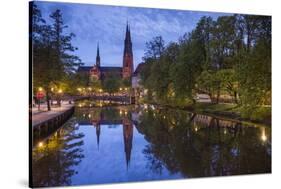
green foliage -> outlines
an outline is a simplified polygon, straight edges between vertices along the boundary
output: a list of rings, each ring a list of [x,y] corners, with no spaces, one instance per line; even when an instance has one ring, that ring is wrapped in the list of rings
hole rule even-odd
[[[256,110],[265,105],[271,105],[271,17],[263,16],[235,15],[233,16],[222,16],[215,20],[210,17],[203,17],[199,20],[195,29],[181,37],[178,43],[171,43],[165,46],[164,41],[161,36],[156,37],[147,43],[147,48],[143,59],[145,63],[144,69],[141,73],[141,83],[148,91],[145,97],[146,101],[164,104],[176,105],[191,104],[196,94],[201,93],[208,94],[213,102],[218,103],[222,100],[230,100],[241,107],[240,111],[244,115],[248,117],[255,114],[260,115]]]
[[[123,80],[122,78],[121,85],[123,87],[127,87],[127,88],[131,87],[131,79],[129,78],[124,78]]]
[[[33,85],[35,89],[39,87],[43,87],[46,92],[47,96],[48,109],[50,110],[50,105],[49,103],[51,88],[57,87],[57,88],[63,85],[66,91],[71,92],[69,87],[73,83],[71,83],[70,79],[73,79],[73,75],[75,68],[81,64],[80,59],[72,53],[78,48],[72,46],[71,40],[76,36],[72,33],[68,34],[63,30],[67,27],[63,22],[63,19],[60,10],[54,11],[50,16],[51,20],[51,24],[46,23],[42,16],[40,11],[37,6],[33,3],[31,7],[32,11],[32,25],[33,27],[30,35],[32,43],[33,49]]]
[[[116,92],[118,91],[120,86],[121,86],[121,78],[114,74],[109,74],[111,75],[108,75],[102,83],[102,86],[104,90],[105,91],[111,94],[112,93]]]
[[[89,83],[88,87],[91,87],[92,88],[94,92],[98,92],[100,88],[101,89],[102,88],[102,84],[100,80],[98,80],[95,78],[91,78],[91,79]],[[89,78],[88,74],[86,77]]]
[[[247,117],[252,114],[255,114],[259,106],[267,105],[271,105],[271,17],[246,17],[247,22],[249,22],[255,25],[253,33],[254,38],[250,40],[255,42],[255,46],[248,45],[248,49],[242,51],[235,57],[237,61],[237,65],[235,67],[235,71],[239,85],[239,92],[241,95],[242,113]]]

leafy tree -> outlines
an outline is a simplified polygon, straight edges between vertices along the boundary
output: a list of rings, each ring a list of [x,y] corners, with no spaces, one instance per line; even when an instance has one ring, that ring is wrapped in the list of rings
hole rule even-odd
[[[155,59],[160,58],[160,57],[162,54],[164,50],[164,41],[162,37],[160,36],[158,36],[154,38],[150,41],[146,43],[146,47],[145,58],[151,58]]]
[[[60,11],[61,10],[57,10],[50,15],[50,16],[53,21],[52,25],[46,24],[46,23],[41,16],[41,12],[33,2],[32,7],[33,12],[32,16],[33,28],[31,36],[32,36],[33,56],[33,76],[34,90],[38,87],[43,87],[46,93],[47,104],[49,110],[51,109],[50,104],[50,100],[51,90],[52,86],[57,85],[64,81],[67,78],[71,78],[70,76],[73,72],[75,68],[81,64],[80,59],[76,56],[71,53],[78,49],[72,46],[71,41],[75,34],[65,34],[64,29],[68,27],[63,23],[62,15]]]
[[[102,88],[102,86],[101,81],[95,78],[92,78],[89,83],[89,87],[90,87],[95,91],[93,92],[98,92],[98,90]]]
[[[121,86],[128,88],[131,86],[131,79],[127,78],[123,78],[125,79],[122,79]]]
[[[113,74],[107,75],[107,76],[104,80],[103,82],[102,80],[102,85],[103,89],[111,95],[113,93],[118,91],[120,86],[121,86],[121,78],[117,76],[118,75],[111,73]]]

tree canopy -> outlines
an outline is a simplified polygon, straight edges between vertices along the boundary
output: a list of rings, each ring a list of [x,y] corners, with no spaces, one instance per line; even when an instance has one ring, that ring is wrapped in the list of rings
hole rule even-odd
[[[260,16],[242,15],[238,14],[230,16],[220,16],[215,20],[210,17],[202,17],[192,31],[183,35],[177,42],[173,42],[165,45],[164,40],[161,36],[154,37],[151,41],[147,42],[145,55],[143,58],[145,66],[141,73],[141,82],[148,91],[146,99],[159,103],[170,104],[183,104],[187,105],[194,102],[195,95],[199,93],[208,94],[214,104],[224,100],[222,96],[229,96],[233,103],[237,103],[241,107],[245,114],[252,114],[259,107],[265,105],[271,105],[271,17],[267,16]]]

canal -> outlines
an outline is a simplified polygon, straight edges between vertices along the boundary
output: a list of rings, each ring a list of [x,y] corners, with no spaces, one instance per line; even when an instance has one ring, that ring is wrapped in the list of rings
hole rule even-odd
[[[244,174],[271,173],[271,126],[238,123],[203,115],[196,114],[180,110],[170,109],[147,105],[134,106],[117,103],[111,103],[107,101],[81,101],[76,104],[75,113],[66,123],[47,138],[42,140],[33,148],[32,161],[33,181],[34,187],[45,186],[60,186],[141,181],[188,178]]]

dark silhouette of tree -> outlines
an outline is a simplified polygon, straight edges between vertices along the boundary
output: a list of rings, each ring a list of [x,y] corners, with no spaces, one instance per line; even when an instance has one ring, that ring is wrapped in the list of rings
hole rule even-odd
[[[43,147],[38,147],[33,150],[33,162],[32,166],[33,172],[33,187],[54,186],[64,186],[71,185],[71,177],[76,173],[75,168],[81,161],[84,156],[81,147],[83,144],[83,140],[84,135],[82,133],[78,133],[77,130],[78,129],[75,125],[75,121],[74,119],[70,121],[66,125],[53,134],[51,138],[47,139]]]

